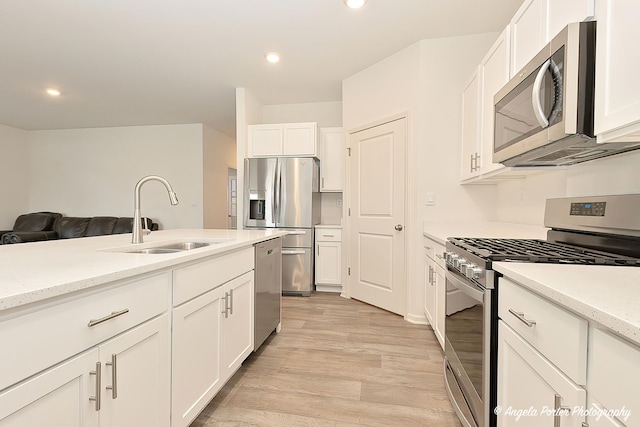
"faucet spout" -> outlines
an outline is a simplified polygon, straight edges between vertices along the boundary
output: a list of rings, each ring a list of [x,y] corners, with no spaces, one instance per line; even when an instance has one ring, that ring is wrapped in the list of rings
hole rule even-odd
[[[168,192],[171,205],[178,205],[178,199],[169,182],[165,179],[156,175],[149,175],[139,180],[134,189],[134,215],[132,231],[132,243],[143,243],[141,218],[140,205],[140,198],[141,188],[144,183],[154,180],[160,182],[164,185]]]

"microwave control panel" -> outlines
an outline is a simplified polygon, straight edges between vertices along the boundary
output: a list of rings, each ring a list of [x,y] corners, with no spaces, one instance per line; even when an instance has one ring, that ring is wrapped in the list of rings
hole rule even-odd
[[[603,217],[605,214],[606,202],[597,202],[591,203],[588,202],[584,203],[571,203],[570,215],[575,216],[599,216]]]

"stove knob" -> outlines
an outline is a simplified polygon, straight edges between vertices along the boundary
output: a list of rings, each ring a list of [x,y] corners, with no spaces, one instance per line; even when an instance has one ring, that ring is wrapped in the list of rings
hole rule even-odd
[[[454,260],[454,267],[459,268],[460,268],[467,263],[467,260],[463,258],[456,256],[456,258]]]
[[[456,262],[458,261],[459,256],[456,254],[452,253],[448,258],[447,262],[449,265],[456,266]]]
[[[482,273],[483,269],[479,267],[475,267],[471,269],[471,275],[470,277],[467,273],[467,277],[469,277],[472,279],[479,279]]]
[[[477,268],[477,266],[471,263],[468,263],[465,267],[463,271],[461,268],[461,270],[465,275],[465,276],[469,278],[473,278],[472,274],[473,270],[473,269]]]

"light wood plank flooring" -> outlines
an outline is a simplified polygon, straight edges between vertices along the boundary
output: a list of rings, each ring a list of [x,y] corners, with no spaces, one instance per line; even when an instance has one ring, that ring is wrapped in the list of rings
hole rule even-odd
[[[401,317],[358,301],[345,299],[336,294],[316,293],[309,298],[283,297],[282,328],[280,334],[272,334],[259,351],[251,355],[235,375],[193,423],[191,427],[216,426],[429,426],[456,427],[460,426],[446,394],[442,372],[443,361],[442,352],[432,331],[427,326],[410,324]]]

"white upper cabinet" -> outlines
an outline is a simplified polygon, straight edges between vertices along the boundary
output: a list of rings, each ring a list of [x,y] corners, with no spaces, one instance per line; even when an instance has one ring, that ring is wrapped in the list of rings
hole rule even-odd
[[[463,90],[463,111],[461,161],[461,180],[469,179],[479,174],[478,158],[480,149],[479,138],[479,102],[480,96],[479,87],[478,70],[476,69],[471,78]]]
[[[343,192],[343,185],[345,148],[344,139],[344,130],[340,127],[335,127],[331,128],[320,128],[320,145],[319,149],[320,157],[320,172],[321,176],[320,189],[321,192]]]
[[[595,105],[595,116],[594,129],[599,142],[615,142],[640,141],[640,80],[637,73],[640,68],[640,52],[637,47],[637,42],[640,38],[640,26],[637,19],[639,10],[637,1],[607,0],[598,0],[596,15],[597,19]]]
[[[510,76],[514,76],[551,40],[568,24],[574,22],[582,22],[594,16],[594,0],[525,0],[510,22],[511,40],[511,69]]]
[[[254,125],[248,126],[248,144],[247,157],[294,156],[317,157],[317,124],[314,122],[306,122],[304,123],[270,124]]]
[[[480,171],[485,174],[505,167],[501,164],[492,162],[494,138],[494,95],[509,81],[509,67],[510,27],[506,27],[504,30],[480,63],[479,73],[480,91],[481,95],[480,103]]]
[[[511,42],[511,76],[516,75],[544,46],[547,42],[546,38],[547,34],[547,0],[525,0],[510,22]]]
[[[595,0],[548,0],[548,13],[547,36],[546,38],[547,42],[554,38],[564,27],[570,23],[584,21],[594,16],[595,12],[594,5]]]

